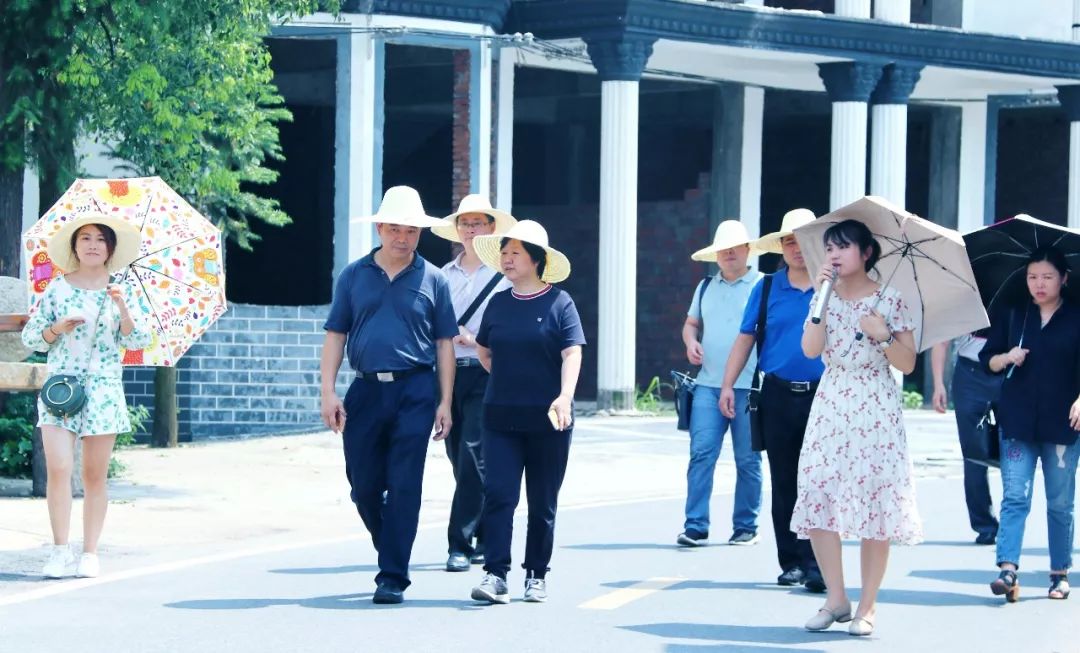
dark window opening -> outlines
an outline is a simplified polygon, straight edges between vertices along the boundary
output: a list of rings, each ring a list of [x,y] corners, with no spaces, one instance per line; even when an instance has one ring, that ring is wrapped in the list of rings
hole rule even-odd
[[[1041,108],[1004,109],[999,112],[996,169],[996,196],[994,219],[998,220],[1024,213],[1054,224],[1065,225],[1067,220],[1068,188],[1069,124],[1061,109],[1054,107]]]

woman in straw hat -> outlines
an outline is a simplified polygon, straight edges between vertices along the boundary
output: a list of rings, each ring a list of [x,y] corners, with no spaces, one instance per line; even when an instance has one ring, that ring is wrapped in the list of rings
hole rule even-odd
[[[546,574],[552,553],[557,499],[567,464],[573,424],[572,401],[578,379],[585,340],[577,310],[568,293],[550,285],[567,279],[571,264],[562,253],[548,245],[548,235],[540,224],[526,219],[513,226],[506,234],[479,236],[473,244],[483,263],[501,270],[513,287],[496,294],[490,302],[476,338],[480,360],[491,375],[484,402],[485,502],[482,521],[486,550],[485,577],[472,591],[473,600],[495,603],[509,603],[506,576],[510,569],[513,514],[518,503],[523,472],[529,510],[525,560],[525,602],[546,601]]]
[[[485,266],[476,253],[473,240],[479,236],[504,233],[517,221],[510,214],[492,207],[483,195],[469,194],[462,199],[456,212],[444,218],[445,225],[432,227],[432,234],[462,245],[462,251],[441,269],[448,282],[459,331],[454,340],[456,370],[451,408],[452,426],[445,441],[447,455],[454,471],[455,485],[448,526],[448,557],[445,568],[451,572],[467,571],[471,564],[480,564],[484,560],[482,535],[479,528],[483,505],[482,405],[489,377],[479,362],[475,337],[492,293],[511,287],[509,283],[495,268]]]
[[[127,266],[138,256],[139,230],[123,220],[98,213],[84,214],[65,224],[49,241],[48,254],[54,264],[68,273],[51,280],[23,330],[22,341],[31,349],[48,353],[48,374],[69,374],[79,377],[88,399],[80,412],[63,418],[49,413],[39,399],[38,414],[48,471],[47,502],[55,545],[42,573],[51,579],[70,575],[75,560],[68,543],[72,499],[70,481],[72,472],[76,437],[83,441],[82,473],[85,493],[83,505],[84,546],[74,573],[80,577],[96,577],[99,572],[97,546],[107,508],[107,470],[116,435],[131,430],[122,383],[121,349],[141,349],[150,344],[151,333],[131,316],[121,287],[110,283],[110,274]]]

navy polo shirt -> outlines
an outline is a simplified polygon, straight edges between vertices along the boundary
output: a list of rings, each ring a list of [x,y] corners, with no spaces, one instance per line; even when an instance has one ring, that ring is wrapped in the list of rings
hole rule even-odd
[[[486,428],[507,431],[552,431],[547,415],[550,405],[561,391],[562,351],[568,347],[586,344],[580,318],[573,301],[566,292],[551,286],[545,294],[519,299],[510,289],[493,294],[476,337],[478,344],[491,350],[491,373],[484,400],[484,419]]]
[[[763,351],[758,353],[761,371],[789,381],[817,381],[824,373],[824,365],[820,357],[809,359],[804,355],[801,344],[804,323],[809,312],[813,290],[812,286],[804,291],[790,285],[786,268],[771,275],[773,279],[768,299],[765,335]],[[759,281],[750,293],[744,312],[740,333],[755,335],[764,281]]]
[[[366,256],[348,265],[342,272],[336,285],[333,302],[323,329],[347,334],[346,348],[350,366],[355,370],[365,372],[400,371],[418,367],[433,367],[436,360],[436,340],[452,338],[459,334],[447,280],[440,270],[416,254],[413,261],[392,280],[374,261],[376,249]]]
[[[1018,367],[1003,381],[999,398],[996,404],[996,414],[1004,438],[1072,446],[1077,440],[1077,431],[1073,430],[1069,421],[1069,412],[1080,391],[1080,312],[1080,307],[1067,299],[1045,326],[1041,326],[1041,315],[1033,302],[995,318],[991,325],[987,341],[980,354],[980,360],[989,372],[989,358],[1007,352],[1018,345],[1030,350],[1023,365]],[[1009,367],[996,374],[1006,375]]]

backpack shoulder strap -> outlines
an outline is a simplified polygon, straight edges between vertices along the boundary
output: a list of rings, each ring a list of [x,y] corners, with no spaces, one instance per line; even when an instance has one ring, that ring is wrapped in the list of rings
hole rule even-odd
[[[762,292],[759,306],[757,323],[755,333],[755,340],[759,361],[764,340],[766,327],[768,300],[774,275],[769,274],[764,276]]]

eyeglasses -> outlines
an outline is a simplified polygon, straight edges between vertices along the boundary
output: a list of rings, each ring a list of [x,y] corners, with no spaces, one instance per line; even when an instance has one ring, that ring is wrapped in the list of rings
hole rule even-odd
[[[480,229],[490,224],[489,222],[485,221],[469,221],[467,222],[458,222],[457,227],[468,230],[469,229],[474,229],[472,230]]]

